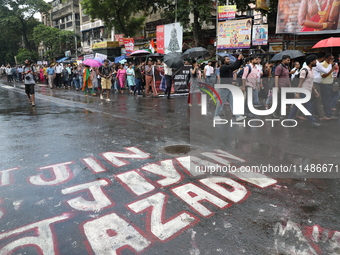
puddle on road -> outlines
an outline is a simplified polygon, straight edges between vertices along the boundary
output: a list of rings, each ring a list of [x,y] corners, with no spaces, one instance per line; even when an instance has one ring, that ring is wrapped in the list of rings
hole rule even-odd
[[[193,146],[187,145],[170,145],[172,146],[167,146],[163,148],[159,149],[162,151],[167,154],[172,155],[185,155],[193,153],[201,152],[202,151],[198,148]]]

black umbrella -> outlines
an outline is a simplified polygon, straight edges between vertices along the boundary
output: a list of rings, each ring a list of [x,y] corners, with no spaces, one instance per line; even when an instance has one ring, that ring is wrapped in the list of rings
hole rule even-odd
[[[164,56],[164,63],[169,67],[174,69],[178,69],[184,66],[184,62],[182,58],[181,59],[181,54],[178,52],[171,52],[173,53],[169,53]]]
[[[298,50],[287,50],[282,52],[281,52],[274,55],[274,56],[271,60],[271,61],[275,61],[282,60],[282,57],[285,55],[291,56],[289,57],[293,59],[300,57],[305,56],[305,54]]]
[[[182,56],[182,58],[195,58],[207,55],[208,53],[209,55],[209,51],[206,49],[202,47],[196,47],[194,48],[188,49]]]

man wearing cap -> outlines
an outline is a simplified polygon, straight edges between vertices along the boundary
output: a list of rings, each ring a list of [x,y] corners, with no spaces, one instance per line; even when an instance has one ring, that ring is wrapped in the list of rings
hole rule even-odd
[[[102,66],[100,66],[98,70],[101,77],[101,85],[102,89],[101,92],[100,99],[103,99],[103,94],[105,90],[106,92],[106,101],[111,101],[109,98],[110,91],[112,83],[111,85],[112,68],[108,65],[109,60],[104,60],[104,62]]]

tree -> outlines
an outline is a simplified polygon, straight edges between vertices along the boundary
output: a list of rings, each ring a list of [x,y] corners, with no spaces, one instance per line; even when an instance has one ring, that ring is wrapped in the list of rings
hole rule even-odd
[[[38,25],[34,29],[33,35],[34,41],[37,45],[41,43],[43,43],[46,48],[48,49],[46,57],[52,59],[62,54],[63,52],[64,51],[74,47],[74,33],[71,31],[67,31],[56,29],[58,28],[50,27],[46,26],[42,24]]]
[[[93,19],[99,18],[104,21],[105,25],[110,29],[113,27],[117,30],[125,34],[125,36],[134,36],[138,30],[141,30],[144,24],[147,14],[154,11],[161,6],[166,3],[166,0],[161,0],[157,2],[149,0],[144,1],[136,0],[107,0],[103,1],[93,0],[82,0],[81,3],[85,13],[89,15]],[[137,16],[138,13],[143,13],[144,15]]]
[[[0,26],[6,26],[19,32],[20,37],[22,37],[25,47],[30,51],[34,50],[34,46],[30,37],[33,31],[33,27],[37,25],[39,22],[35,20],[34,15],[37,13],[47,13],[51,6],[43,0],[2,0],[0,3],[0,7],[4,15],[0,22]]]
[[[197,47],[200,43],[199,36],[202,30],[202,25],[212,23],[212,15],[216,10],[214,1],[210,0],[178,0],[174,3],[170,4],[164,9],[164,13],[168,18],[173,20],[174,17],[177,17],[177,20],[181,23],[184,28],[191,30],[193,34],[194,44]],[[193,22],[191,23],[190,17],[191,13],[193,16]]]
[[[16,57],[17,58],[17,62],[20,63],[25,63],[23,62],[27,59],[30,59],[34,61],[37,61],[38,59],[38,54],[36,52],[27,50],[28,49],[20,49]]]

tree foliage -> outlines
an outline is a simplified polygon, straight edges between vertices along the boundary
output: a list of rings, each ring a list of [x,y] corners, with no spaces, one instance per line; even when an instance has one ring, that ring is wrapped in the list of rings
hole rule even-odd
[[[37,45],[41,43],[48,49],[45,57],[52,59],[58,56],[63,54],[64,51],[69,50],[75,48],[74,39],[75,34],[71,31],[60,30],[56,28],[47,26],[40,24],[34,28],[33,35],[34,41]]]
[[[29,60],[37,61],[39,56],[38,55],[35,51],[30,51],[26,49],[20,49],[16,57],[17,59],[17,63],[19,64],[23,64],[26,59],[31,59]]]
[[[165,4],[166,0],[155,1],[147,0],[143,1],[137,0],[105,0],[100,1],[96,0],[81,0],[82,7],[87,15],[94,19],[98,18],[103,20],[106,26],[110,29],[113,27],[118,31],[125,34],[125,36],[134,36],[137,31],[141,30],[144,24],[147,14],[155,10]],[[135,15],[139,13],[143,13],[145,15]]]
[[[2,0],[0,3],[0,8],[2,9],[4,16],[1,20],[0,25],[16,30],[22,38],[25,47],[29,50],[34,50],[34,46],[31,35],[32,35],[34,26],[36,26],[39,22],[35,20],[34,15],[37,13],[46,13],[52,7],[43,0]]]
[[[196,47],[200,44],[200,40],[199,36],[202,30],[202,26],[205,24],[211,24],[212,22],[211,18],[213,13],[216,12],[215,5],[214,1],[210,0],[178,0],[173,2],[164,8],[164,13],[167,18],[174,20],[174,17],[177,17],[177,19],[182,25],[186,29],[188,29],[193,33],[194,43]],[[193,16],[193,23],[190,19],[190,14],[194,15]]]

